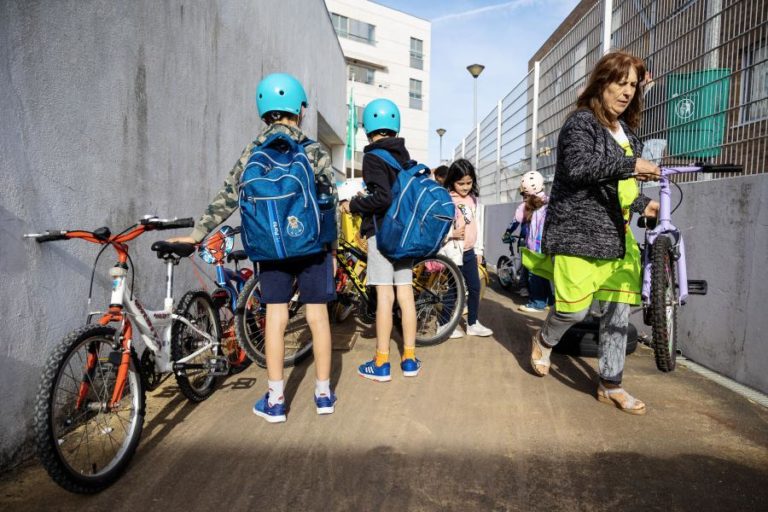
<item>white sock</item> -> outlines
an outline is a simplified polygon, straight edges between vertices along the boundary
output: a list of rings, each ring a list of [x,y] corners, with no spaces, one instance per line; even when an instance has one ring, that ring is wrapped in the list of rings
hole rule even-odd
[[[315,397],[319,397],[323,395],[330,398],[331,396],[330,384],[330,380],[316,380]]]
[[[276,381],[268,380],[269,396],[269,404],[271,405],[284,403],[285,400],[284,395],[284,380],[280,380]]]

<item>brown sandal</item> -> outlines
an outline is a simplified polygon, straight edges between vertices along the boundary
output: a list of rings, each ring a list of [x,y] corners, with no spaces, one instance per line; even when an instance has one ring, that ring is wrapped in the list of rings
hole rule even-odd
[[[646,412],[646,405],[641,401],[631,395],[622,388],[607,388],[600,382],[597,392],[597,400],[603,403],[612,404],[625,413],[636,415],[644,415]]]
[[[545,348],[539,340],[540,332],[538,332],[532,337],[531,348],[531,365],[533,370],[537,375],[542,377],[547,375],[549,372],[551,364],[550,360],[551,348]],[[535,354],[538,350],[538,356]]]

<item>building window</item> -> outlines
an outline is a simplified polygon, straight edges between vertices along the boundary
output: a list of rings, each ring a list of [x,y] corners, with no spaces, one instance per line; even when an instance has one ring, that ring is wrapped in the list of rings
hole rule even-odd
[[[371,85],[374,83],[375,75],[375,70],[372,68],[358,64],[348,64],[348,79],[357,82]]]
[[[356,105],[355,107],[356,111],[356,115],[357,123],[358,128],[363,128],[363,117],[364,107],[362,106]]]
[[[410,67],[422,70],[423,68],[423,56],[424,58],[423,49],[423,41],[412,37],[410,39]]]
[[[741,94],[741,122],[744,123],[768,118],[768,41],[762,41],[755,46],[745,51],[743,59],[743,84]]]
[[[410,108],[415,109],[421,110],[423,105],[422,94],[422,81],[414,79],[410,79],[409,98],[409,104]]]
[[[371,45],[375,44],[375,26],[358,20],[348,18],[339,14],[331,13],[334,28],[338,36],[366,43]]]

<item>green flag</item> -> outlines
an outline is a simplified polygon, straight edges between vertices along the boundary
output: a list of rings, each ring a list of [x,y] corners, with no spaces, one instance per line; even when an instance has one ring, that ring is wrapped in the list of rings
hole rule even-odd
[[[351,162],[354,157],[355,147],[355,139],[357,128],[357,120],[356,109],[353,97],[353,90],[350,88],[350,93],[348,107],[348,120],[346,144],[346,158]]]

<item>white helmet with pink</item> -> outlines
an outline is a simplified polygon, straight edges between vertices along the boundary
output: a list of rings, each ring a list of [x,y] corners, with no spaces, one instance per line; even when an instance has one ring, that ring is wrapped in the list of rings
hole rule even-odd
[[[522,175],[519,189],[522,194],[534,195],[544,190],[544,179],[541,173],[537,171],[529,171]]]

